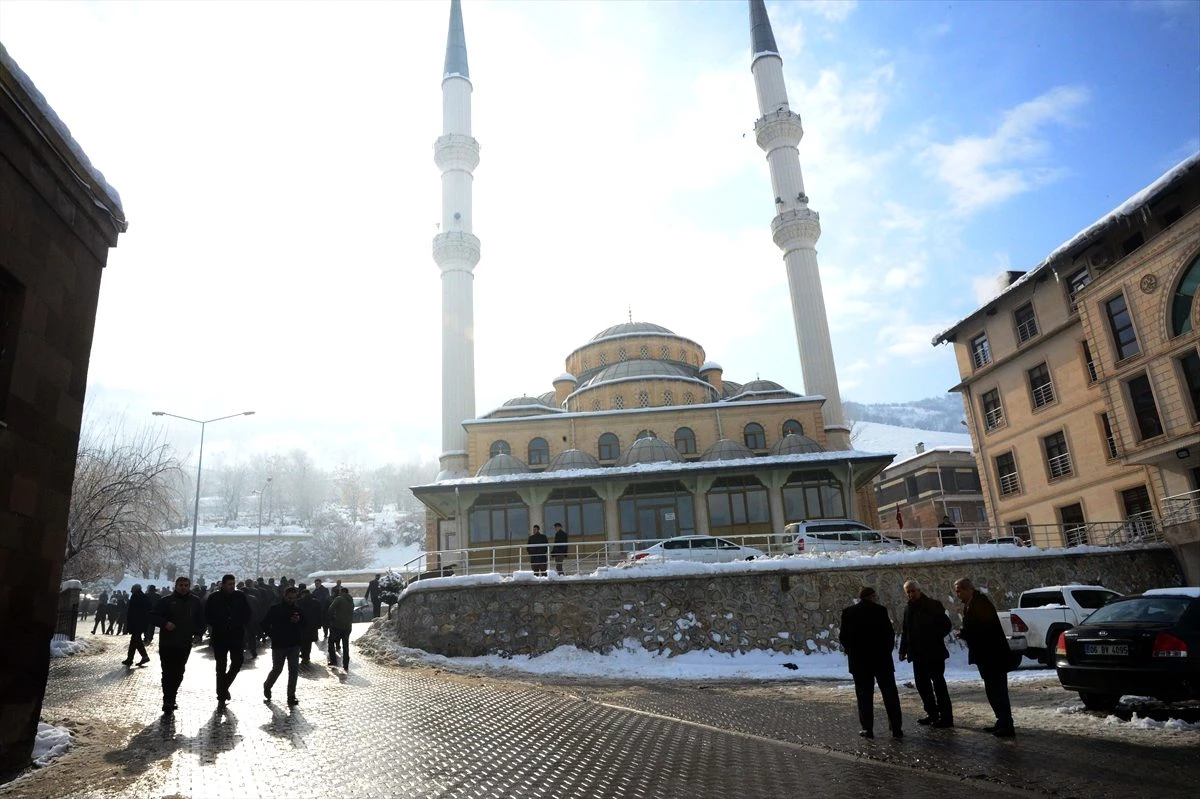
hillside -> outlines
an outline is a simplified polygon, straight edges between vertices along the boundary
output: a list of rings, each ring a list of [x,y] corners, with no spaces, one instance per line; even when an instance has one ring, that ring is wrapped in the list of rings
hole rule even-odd
[[[965,417],[963,402],[957,393],[900,403],[884,403],[866,404],[845,400],[844,408],[847,418],[853,422],[872,422],[895,426],[953,433],[967,433],[967,429],[962,423]]]

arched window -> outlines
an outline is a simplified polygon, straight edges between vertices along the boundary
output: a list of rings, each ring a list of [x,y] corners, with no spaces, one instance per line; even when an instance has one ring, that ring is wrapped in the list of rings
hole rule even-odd
[[[669,389],[665,389],[663,392],[663,400],[662,402],[663,406],[671,406],[674,404],[673,395],[672,391]]]
[[[1200,255],[1187,267],[1172,296],[1171,319],[1171,326],[1172,336],[1177,336],[1192,330],[1192,310],[1194,298],[1200,283]]]
[[[750,422],[744,428],[744,443],[746,447],[752,450],[762,450],[766,449],[765,429],[758,423]]]
[[[649,407],[650,403],[649,394],[646,390],[638,391],[637,397],[638,407],[641,408]]]
[[[503,440],[497,440],[492,443],[489,452],[489,458],[501,454],[511,455],[511,448],[508,442]]]
[[[613,409],[618,410],[623,410],[625,407],[625,403],[624,399],[622,395],[616,395],[613,400]]]
[[[598,444],[598,459],[601,461],[615,461],[620,455],[620,450],[619,439],[615,434],[609,433],[604,433],[599,437]]]
[[[544,438],[537,437],[530,442],[528,448],[528,464],[531,466],[541,466],[548,465],[550,461],[550,455],[548,443]]]
[[[647,344],[641,344],[639,350],[639,358],[644,360],[650,358],[649,352],[649,348]]]
[[[790,434],[803,435],[804,433],[803,425],[796,420],[790,419],[783,423],[782,434],[785,436]]]
[[[684,455],[697,454],[695,434],[689,427],[682,427],[676,430],[674,438],[674,444],[677,451]]]

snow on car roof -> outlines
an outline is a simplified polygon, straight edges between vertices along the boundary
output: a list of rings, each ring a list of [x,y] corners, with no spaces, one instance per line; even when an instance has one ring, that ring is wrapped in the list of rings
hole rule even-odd
[[[1200,598],[1200,587],[1185,586],[1179,587],[1171,587],[1151,589],[1144,591],[1142,595],[1173,595],[1186,596]]]

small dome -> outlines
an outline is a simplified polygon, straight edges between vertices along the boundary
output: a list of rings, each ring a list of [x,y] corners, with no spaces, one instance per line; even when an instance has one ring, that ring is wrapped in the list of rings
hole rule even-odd
[[[674,335],[673,331],[652,323],[642,322],[630,322],[611,326],[592,337],[591,341],[594,342],[613,337],[641,333],[657,333]]]
[[[541,398],[526,395],[513,398],[503,403],[503,407],[525,406],[534,405],[545,405]]]
[[[786,455],[817,452],[825,451],[823,447],[816,441],[802,434],[790,433],[779,440],[771,449],[771,455]]]
[[[768,380],[756,379],[745,384],[741,387],[743,392],[758,392],[787,391],[779,384]]]
[[[705,450],[701,457],[700,461],[708,461],[729,460],[754,457],[754,453],[742,443],[728,439],[721,439]]]
[[[538,397],[542,404],[548,407],[555,407],[556,392],[552,391],[543,394]]]
[[[577,382],[575,376],[568,372],[564,372],[557,377],[551,382],[556,383],[565,381],[573,383]]]
[[[578,449],[569,449],[554,457],[546,471],[560,471],[567,470],[600,468],[601,465],[596,457],[589,453]]]
[[[722,366],[714,361],[707,361],[700,366],[699,370],[702,374],[708,371],[723,371]]]
[[[683,462],[684,458],[674,447],[662,440],[654,437],[645,437],[635,441],[617,460],[617,466],[626,466],[641,463],[676,462]]]
[[[518,458],[507,454],[497,454],[484,463],[477,472],[475,476],[497,476],[529,472],[528,466]]]
[[[722,380],[722,398],[729,398],[741,393],[742,393],[742,384],[727,380]]]

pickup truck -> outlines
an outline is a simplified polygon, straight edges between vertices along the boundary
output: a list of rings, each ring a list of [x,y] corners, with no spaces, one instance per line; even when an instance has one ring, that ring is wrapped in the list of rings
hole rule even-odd
[[[1042,587],[1025,591],[1020,595],[1017,607],[1010,611],[1000,613],[1001,624],[1008,636],[1015,666],[1023,655],[1050,665],[1054,665],[1054,650],[1059,635],[1078,624],[1094,610],[1122,594],[1102,586],[1073,584]]]

